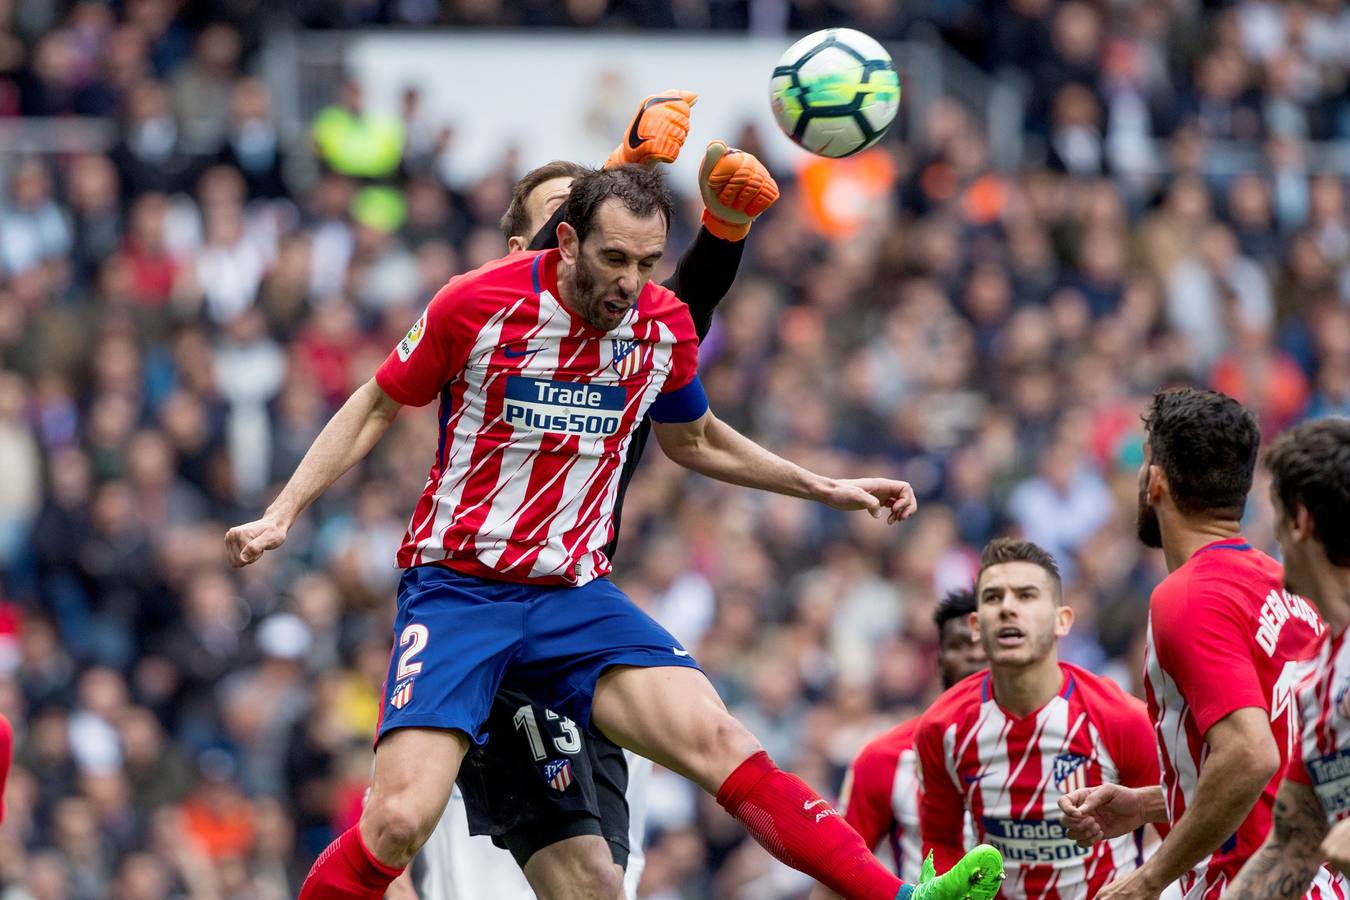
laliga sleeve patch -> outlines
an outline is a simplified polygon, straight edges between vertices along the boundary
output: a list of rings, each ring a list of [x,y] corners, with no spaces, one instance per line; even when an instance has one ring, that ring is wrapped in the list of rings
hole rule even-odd
[[[421,316],[402,340],[400,340],[396,348],[397,355],[402,362],[407,362],[412,353],[420,342],[425,333],[427,320],[427,310],[424,310]]]

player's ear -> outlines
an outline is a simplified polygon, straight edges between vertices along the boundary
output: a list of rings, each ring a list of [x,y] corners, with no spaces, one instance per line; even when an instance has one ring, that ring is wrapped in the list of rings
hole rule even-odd
[[[978,620],[978,613],[972,612],[967,615],[967,623],[972,640],[978,643],[980,639]]]
[[[1301,541],[1310,539],[1314,537],[1315,529],[1311,513],[1303,503],[1296,503],[1294,511],[1290,521],[1290,531],[1295,540]]]
[[[1148,468],[1148,480],[1146,486],[1146,496],[1149,504],[1156,504],[1164,492],[1171,493],[1168,486],[1166,472],[1159,466],[1151,464]]]
[[[1056,609],[1055,618],[1055,637],[1062,638],[1070,632],[1075,619],[1074,609],[1061,601]]]
[[[507,242],[509,253],[519,252],[527,249],[528,244],[525,238],[518,236],[510,236]]]
[[[579,238],[574,228],[565,221],[558,224],[556,232],[561,257],[563,261],[569,264],[574,264],[579,256]]]

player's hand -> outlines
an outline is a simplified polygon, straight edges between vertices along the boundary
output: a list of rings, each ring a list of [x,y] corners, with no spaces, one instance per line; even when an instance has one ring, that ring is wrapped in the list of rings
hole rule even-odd
[[[227,532],[225,539],[229,559],[232,566],[241,567],[252,563],[259,559],[266,551],[275,549],[284,543],[287,533],[285,527],[269,518],[264,518],[232,528]]]
[[[753,154],[727,146],[722,140],[708,143],[699,173],[699,186],[705,206],[702,221],[705,228],[717,237],[730,241],[743,240],[754,220],[778,199],[780,193],[777,184],[765,166]]]
[[[1350,878],[1350,820],[1343,820],[1330,830],[1321,845],[1321,852],[1328,861],[1343,874]]]
[[[1158,900],[1162,888],[1152,883],[1147,864],[1103,887],[1095,896],[1100,900]]]
[[[917,502],[911,484],[902,481],[879,478],[864,478],[832,481],[825,491],[821,501],[833,508],[846,511],[865,510],[875,518],[879,518],[883,512],[887,512],[887,523],[894,523],[909,518],[917,509]]]
[[[1076,841],[1079,847],[1086,848],[1099,841],[1130,833],[1144,824],[1144,804],[1138,793],[1129,788],[1116,784],[1108,783],[1097,786],[1075,790],[1060,797],[1058,804],[1063,816],[1062,823],[1068,836]]]
[[[605,163],[605,168],[634,163],[651,164],[659,162],[672,163],[678,156],[689,133],[691,110],[697,99],[697,93],[673,89],[644,98],[619,145]]]

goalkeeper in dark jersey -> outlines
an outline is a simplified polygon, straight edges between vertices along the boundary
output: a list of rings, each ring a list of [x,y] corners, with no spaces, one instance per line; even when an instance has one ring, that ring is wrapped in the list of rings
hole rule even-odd
[[[646,785],[652,764],[602,738],[583,734],[577,724],[533,702],[527,695],[504,687],[498,694],[485,727],[490,740],[467,756],[448,809],[420,856],[418,884],[422,900],[545,898],[550,899],[634,897],[640,873]],[[713,311],[733,283],[751,222],[778,198],[778,187],[764,166],[752,155],[715,141],[708,145],[698,176],[705,207],[699,232],[664,285],[688,304],[700,341],[710,329]],[[528,172],[517,184],[501,226],[511,251],[553,248],[572,179],[588,170],[575,162],[555,161]],[[695,94],[668,91],[645,98],[609,164],[673,162],[683,146]],[[633,437],[623,468],[615,511],[615,538],[605,552],[614,559],[623,497],[651,430],[645,419]],[[511,855],[491,849],[488,840]]]

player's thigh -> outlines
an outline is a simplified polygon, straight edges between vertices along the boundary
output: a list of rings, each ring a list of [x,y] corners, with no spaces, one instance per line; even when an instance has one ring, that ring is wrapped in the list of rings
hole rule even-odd
[[[738,765],[760,749],[757,740],[731,715],[702,671],[682,666],[645,667],[626,665],[608,668],[599,679],[594,692],[591,718],[596,728],[613,741],[689,779],[714,794]]]
[[[519,599],[519,587],[475,578],[437,566],[428,565],[407,569],[400,582],[391,656],[388,669],[378,731],[381,743],[390,732],[405,728],[458,730],[481,742],[487,737],[482,728],[503,677],[524,635],[525,604]]]
[[[430,835],[447,803],[460,765],[470,745],[469,737],[461,731],[423,728],[401,728],[384,735],[376,749],[371,787],[361,818],[361,831],[372,851],[381,859],[399,861],[405,852],[410,856]]]
[[[623,871],[613,863],[610,845],[603,836],[591,834],[570,837],[541,848],[530,857],[524,868],[525,875],[540,900],[617,900],[623,896]]]
[[[514,662],[512,676],[520,686],[551,708],[571,717],[584,729],[591,730],[592,699],[600,676],[614,666],[685,666],[697,670],[697,663],[671,634],[635,604],[606,577],[576,588],[556,590],[544,593],[528,605],[524,638]]]

